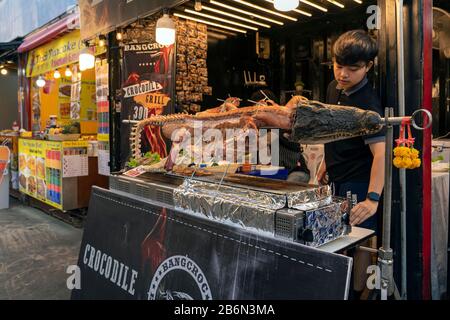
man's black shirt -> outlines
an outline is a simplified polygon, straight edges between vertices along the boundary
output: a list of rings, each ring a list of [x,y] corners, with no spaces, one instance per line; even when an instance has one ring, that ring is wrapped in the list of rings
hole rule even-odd
[[[353,138],[325,144],[325,157],[327,169],[331,182],[369,182],[373,160],[373,155],[369,147],[370,144],[384,141],[385,132],[383,131],[378,134],[367,136]],[[374,111],[382,115],[383,113],[379,100],[366,78],[360,84],[347,92],[337,88],[338,84],[336,81],[331,82],[328,88],[326,102],[329,104],[357,107],[366,110]]]

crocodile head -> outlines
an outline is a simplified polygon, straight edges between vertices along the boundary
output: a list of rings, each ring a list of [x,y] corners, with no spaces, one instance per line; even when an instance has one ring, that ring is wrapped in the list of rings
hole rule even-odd
[[[383,128],[381,116],[375,112],[352,107],[323,104],[315,101],[300,101],[297,106],[297,111],[296,121],[293,128],[292,139],[300,142],[304,144],[323,144],[335,141],[379,133]]]

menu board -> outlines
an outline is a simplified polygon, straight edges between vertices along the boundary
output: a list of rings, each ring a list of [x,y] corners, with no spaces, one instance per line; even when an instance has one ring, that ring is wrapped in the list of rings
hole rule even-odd
[[[63,143],[63,178],[86,176],[90,175],[89,174],[89,170],[88,151],[87,152],[88,145],[88,141],[67,141]]]
[[[52,142],[35,140],[19,139],[19,191],[59,209],[62,209],[62,186],[61,163],[61,152],[62,144],[58,142]]]
[[[62,142],[19,139],[19,191],[39,200],[58,209],[63,209],[63,178],[69,177],[88,176],[88,157],[87,155],[88,141],[68,141]]]

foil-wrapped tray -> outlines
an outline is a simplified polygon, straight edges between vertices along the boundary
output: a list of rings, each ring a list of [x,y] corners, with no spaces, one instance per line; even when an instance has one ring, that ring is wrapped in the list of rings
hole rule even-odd
[[[275,231],[274,221],[276,212],[284,208],[290,208],[300,210],[314,210],[332,203],[331,189],[327,186],[319,187],[284,183],[289,188],[277,188],[269,189],[262,186],[248,185],[250,180],[236,181],[231,182],[225,179],[220,183],[204,179],[186,179],[182,185],[174,190],[174,203],[176,208],[193,213],[200,214],[215,220],[237,224],[243,227],[271,233]],[[263,180],[258,180],[259,184],[270,183]],[[273,184],[278,182],[269,182]]]

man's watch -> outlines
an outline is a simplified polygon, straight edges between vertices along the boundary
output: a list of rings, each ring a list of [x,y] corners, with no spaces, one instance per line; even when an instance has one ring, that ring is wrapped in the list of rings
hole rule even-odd
[[[381,198],[380,194],[374,192],[370,192],[369,194],[368,192],[367,199],[368,199],[372,201],[379,202],[380,200],[380,196]]]

